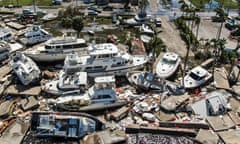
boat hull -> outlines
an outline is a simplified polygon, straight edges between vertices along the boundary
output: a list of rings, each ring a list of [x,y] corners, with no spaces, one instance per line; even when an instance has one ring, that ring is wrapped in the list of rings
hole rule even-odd
[[[64,60],[66,56],[67,55],[74,52],[74,53],[81,54],[79,55],[83,54],[87,53],[86,52],[82,50],[78,51],[76,51],[61,53],[35,53],[37,54],[25,53],[25,54],[30,57],[36,61],[41,62],[53,62],[60,61],[64,61]]]

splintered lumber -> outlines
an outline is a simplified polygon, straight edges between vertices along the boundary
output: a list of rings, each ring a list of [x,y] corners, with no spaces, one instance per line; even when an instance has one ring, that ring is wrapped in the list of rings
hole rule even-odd
[[[10,114],[12,111],[14,107],[14,101],[10,100],[6,100],[8,101],[4,101],[4,102],[0,104],[0,117],[7,117],[9,114],[10,116]]]
[[[166,121],[166,122],[161,121],[160,123],[159,121],[159,126],[162,127],[166,127],[170,128],[169,127],[181,128],[196,129],[209,129],[209,125],[207,123],[203,123],[187,122],[174,122],[168,121],[170,122]]]
[[[33,96],[29,96],[31,97],[26,98],[22,100],[21,99],[20,105],[21,103],[21,108],[25,111],[37,108],[39,105],[38,100]]]
[[[5,65],[0,68],[1,69],[0,74],[0,78],[1,80],[8,74],[12,71],[12,69],[9,65]]]
[[[230,88],[229,82],[228,79],[228,74],[225,68],[223,67],[219,68],[215,68],[214,73],[214,80],[216,83],[216,88],[220,88],[229,90]]]
[[[187,100],[188,101],[190,97],[190,94],[189,96],[186,92],[185,94],[177,96],[175,96],[173,95],[162,101],[160,105],[164,110],[169,111],[176,111],[177,109],[178,108],[183,105],[186,104]]]
[[[239,138],[240,134],[240,130],[232,130],[230,131],[226,131],[220,132],[218,133],[220,137],[223,141],[225,144],[239,144],[240,140],[240,136]]]
[[[182,135],[187,136],[193,136],[193,137],[197,135],[197,131],[192,129],[176,128],[168,128],[158,127],[154,127],[148,126],[148,127],[136,125],[134,124],[130,124],[132,125],[128,125],[125,130],[125,133],[129,134],[140,133],[147,133],[162,134],[173,135],[184,136]]]
[[[1,125],[0,126],[0,134],[2,134],[6,129],[8,127],[16,120],[16,117],[11,117],[7,119],[2,121]]]

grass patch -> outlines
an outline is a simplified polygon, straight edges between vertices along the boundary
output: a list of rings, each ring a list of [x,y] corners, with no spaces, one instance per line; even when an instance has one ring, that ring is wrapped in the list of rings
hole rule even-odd
[[[21,5],[19,6],[26,5],[31,5],[33,4],[33,0],[2,0],[0,3],[0,6],[15,5],[13,6]],[[52,5],[52,0],[35,0],[36,5],[39,6],[48,6]],[[18,1],[18,3],[16,2]]]
[[[236,1],[230,0],[215,0],[221,4],[223,1],[223,6],[226,10],[228,8],[232,9],[236,9],[240,8],[240,4],[239,6],[238,3]],[[209,0],[190,0],[192,3],[193,4],[198,8],[204,8],[204,5],[208,3]]]

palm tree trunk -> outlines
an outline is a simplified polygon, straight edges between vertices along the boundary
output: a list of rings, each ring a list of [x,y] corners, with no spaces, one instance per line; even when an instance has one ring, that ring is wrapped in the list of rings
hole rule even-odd
[[[196,38],[198,41],[198,36],[200,23],[197,25],[196,34]]]
[[[220,39],[223,26],[223,23],[225,22],[221,22],[221,24],[217,33],[217,35],[216,39],[219,40]]]

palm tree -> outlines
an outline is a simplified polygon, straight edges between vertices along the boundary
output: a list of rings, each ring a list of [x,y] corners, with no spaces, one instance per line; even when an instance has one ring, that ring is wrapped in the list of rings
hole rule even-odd
[[[72,28],[77,31],[77,37],[79,37],[80,32],[83,28],[84,26],[83,21],[83,17],[79,16],[75,16],[74,18],[73,16],[72,24]]]
[[[226,15],[223,9],[224,8],[216,8],[214,11],[216,12],[216,16],[218,16],[218,17],[221,22],[221,23],[216,36],[217,39],[220,39],[223,26],[223,22],[224,23],[226,19]]]
[[[127,9],[129,5],[130,1],[131,0],[125,0],[124,8]]]
[[[146,7],[147,7],[149,3],[148,0],[140,0],[139,4],[140,2],[140,6],[141,12],[140,10],[140,15],[145,16],[146,14]]]
[[[185,75],[186,67],[188,61],[189,53],[191,45],[191,43],[190,34],[188,34],[190,33],[186,34],[186,36],[187,42],[186,40],[187,50],[186,57],[185,57],[183,70],[182,75],[182,85],[185,86],[184,83],[184,79]]]
[[[195,25],[197,25],[196,34],[196,39],[198,40],[199,27],[200,25],[201,20],[200,16],[197,15],[195,18]]]

